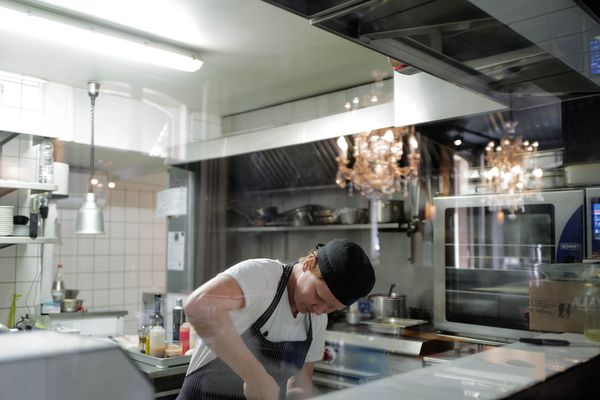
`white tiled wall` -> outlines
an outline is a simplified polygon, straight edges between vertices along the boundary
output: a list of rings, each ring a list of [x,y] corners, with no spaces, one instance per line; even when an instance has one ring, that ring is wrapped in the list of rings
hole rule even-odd
[[[96,236],[75,235],[74,230],[77,209],[57,202],[60,242],[54,245],[54,256],[53,265],[63,264],[67,288],[80,289],[79,296],[89,310],[127,310],[125,332],[133,334],[137,331],[137,320],[141,307],[141,293],[145,291],[154,292],[165,292],[166,221],[155,217],[156,194],[161,188],[162,181],[150,186],[119,182],[117,188],[109,191],[104,208],[105,234]],[[16,302],[16,320],[28,313],[33,314],[40,302],[41,260],[42,245],[18,245],[0,249],[0,322],[6,325],[14,292],[22,295]],[[37,155],[31,139],[18,138],[2,146],[0,169],[0,178],[34,181]],[[29,190],[18,190],[0,198],[0,205],[11,205],[15,207],[15,214],[29,215]]]
[[[60,222],[61,243],[55,246],[54,265],[62,264],[65,274],[65,284],[67,288],[79,289],[79,295],[88,309],[101,310],[127,310],[125,333],[130,334],[136,333],[141,304],[142,292],[165,292],[166,220],[155,217],[157,187],[131,184],[126,185],[120,184],[117,188],[109,191],[107,201],[104,207],[105,235],[87,236],[75,235],[74,229],[77,210],[58,207],[58,218]]]

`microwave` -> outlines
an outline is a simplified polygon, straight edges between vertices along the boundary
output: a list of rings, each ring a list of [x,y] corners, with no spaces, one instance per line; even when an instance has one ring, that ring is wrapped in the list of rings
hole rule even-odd
[[[589,188],[536,192],[517,196],[513,195],[478,195],[443,197],[434,198],[436,216],[433,220],[434,310],[434,325],[437,330],[459,335],[495,339],[502,341],[533,335],[529,328],[529,281],[539,278],[538,266],[550,264],[581,263],[586,258],[600,258],[600,188]]]

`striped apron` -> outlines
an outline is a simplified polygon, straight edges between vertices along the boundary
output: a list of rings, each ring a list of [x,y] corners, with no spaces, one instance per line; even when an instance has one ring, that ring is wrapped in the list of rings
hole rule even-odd
[[[283,265],[283,273],[278,284],[276,295],[267,309],[241,337],[250,350],[280,387],[280,399],[285,399],[287,388],[287,380],[302,369],[312,341],[312,322],[309,313],[309,327],[307,333],[307,339],[303,341],[294,341],[272,342],[267,340],[268,332],[262,334],[260,330],[270,317],[276,308],[283,294],[292,271],[293,264]],[[244,399],[243,390],[243,380],[228,366],[219,357],[186,376],[180,393],[176,400],[193,400],[200,399],[231,400]]]

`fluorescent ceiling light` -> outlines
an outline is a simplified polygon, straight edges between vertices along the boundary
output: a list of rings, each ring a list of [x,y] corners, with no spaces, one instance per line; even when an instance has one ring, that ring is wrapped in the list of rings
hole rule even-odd
[[[116,57],[136,62],[141,62],[188,72],[194,72],[200,69],[203,64],[192,52],[137,36],[111,29],[86,23],[82,21],[4,1],[0,1],[0,30],[5,30],[44,40],[48,40],[88,51]]]

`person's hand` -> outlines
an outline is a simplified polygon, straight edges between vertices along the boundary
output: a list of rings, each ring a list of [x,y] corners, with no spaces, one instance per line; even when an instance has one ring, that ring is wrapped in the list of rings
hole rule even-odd
[[[273,377],[266,372],[258,377],[244,382],[244,396],[249,400],[278,400],[279,398],[280,389]]]

